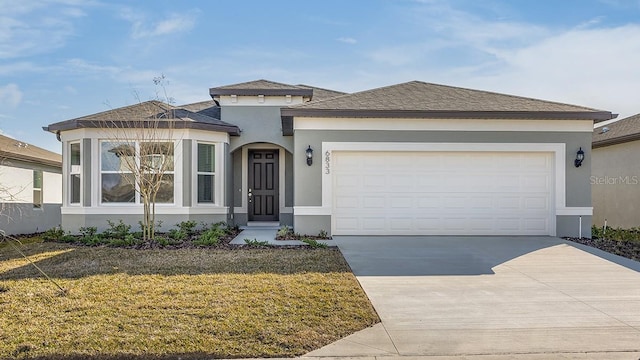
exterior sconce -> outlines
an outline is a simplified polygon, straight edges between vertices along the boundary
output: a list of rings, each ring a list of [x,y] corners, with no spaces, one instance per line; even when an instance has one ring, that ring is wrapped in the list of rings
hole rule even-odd
[[[313,151],[311,147],[309,145],[305,153],[306,153],[306,161],[308,166],[311,166],[313,161]]]
[[[575,167],[579,167],[581,166],[584,159],[584,152],[581,147],[580,147],[576,155],[576,158],[574,162]]]

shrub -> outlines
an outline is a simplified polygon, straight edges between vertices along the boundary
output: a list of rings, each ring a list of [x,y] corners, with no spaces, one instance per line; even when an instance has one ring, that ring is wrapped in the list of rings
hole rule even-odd
[[[220,243],[220,237],[218,233],[218,232],[213,229],[209,229],[207,230],[206,230],[195,240],[192,242],[196,245],[207,246],[214,246]]]
[[[244,240],[245,244],[251,247],[265,247],[270,246],[270,243],[267,241],[260,241],[254,238],[255,239],[251,239],[245,238]]]
[[[128,234],[123,238],[114,238],[109,240],[108,243],[109,246],[115,247],[132,246],[137,244],[138,240],[134,234]]]
[[[97,234],[97,227],[80,227],[79,230],[81,236],[86,237],[91,237]]]
[[[44,232],[42,236],[43,240],[48,241],[61,241],[62,239],[65,235],[65,231],[60,227],[54,227]]]
[[[131,225],[124,224],[121,219],[116,223],[110,220],[106,220],[110,228],[103,232],[103,237],[108,238],[117,238],[124,239],[129,233],[130,235]]]
[[[93,246],[98,245],[104,242],[102,238],[97,233],[97,227],[79,227],[79,231],[81,235],[79,241],[84,244]]]
[[[211,246],[219,245],[221,238],[228,234],[226,228],[226,223],[217,223],[212,225],[212,227],[203,231],[197,239],[192,242],[196,245]],[[221,228],[224,224],[225,228]]]
[[[284,225],[278,230],[277,235],[279,237],[285,237],[290,234],[292,233],[292,229],[289,226],[285,225]]]
[[[605,239],[623,241],[640,242],[640,228],[632,228],[628,229],[616,228],[606,228],[606,230],[601,227],[592,226],[592,238]]]
[[[318,232],[318,237],[320,238],[327,239],[329,238],[328,233],[324,230],[320,230],[319,234]]]
[[[189,220],[191,221],[183,221],[177,224],[178,227],[180,231],[184,232],[186,235],[185,237],[194,235],[195,231],[195,227],[197,226],[197,222],[195,221]]]
[[[177,229],[170,229],[168,235],[171,238],[175,240],[184,240],[189,236],[188,232],[181,228]]]
[[[324,243],[318,241],[314,239],[308,238],[302,238],[301,241],[313,248],[323,248],[323,249],[328,247],[328,245]]]

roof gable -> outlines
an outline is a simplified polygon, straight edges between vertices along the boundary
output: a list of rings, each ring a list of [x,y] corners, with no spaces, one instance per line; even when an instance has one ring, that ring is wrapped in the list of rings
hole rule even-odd
[[[209,92],[211,97],[217,97],[223,95],[228,95],[249,96],[256,95],[275,96],[294,95],[308,97],[310,98],[313,94],[313,90],[309,88],[286,84],[261,79],[253,81],[229,85],[218,87],[210,88]]]
[[[638,140],[640,140],[640,113],[632,116],[625,118],[598,128],[594,129],[592,141],[592,147],[596,148],[606,146]]]

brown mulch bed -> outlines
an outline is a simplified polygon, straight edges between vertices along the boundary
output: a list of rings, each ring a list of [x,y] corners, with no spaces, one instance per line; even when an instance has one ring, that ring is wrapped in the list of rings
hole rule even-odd
[[[613,254],[637,261],[640,261],[640,241],[627,240],[629,241],[621,240],[616,240],[600,238],[571,238],[567,237],[566,239],[581,244],[596,248],[604,251]]]

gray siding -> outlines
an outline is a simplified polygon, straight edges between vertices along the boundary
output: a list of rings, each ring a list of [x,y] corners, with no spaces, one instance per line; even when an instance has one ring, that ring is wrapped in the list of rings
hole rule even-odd
[[[13,235],[18,234],[28,234],[45,231],[61,224],[61,204],[43,204],[42,209],[34,209],[32,204],[27,204],[21,203],[19,204],[0,204],[2,207],[2,215],[0,215],[0,230],[2,230],[7,234]]]

